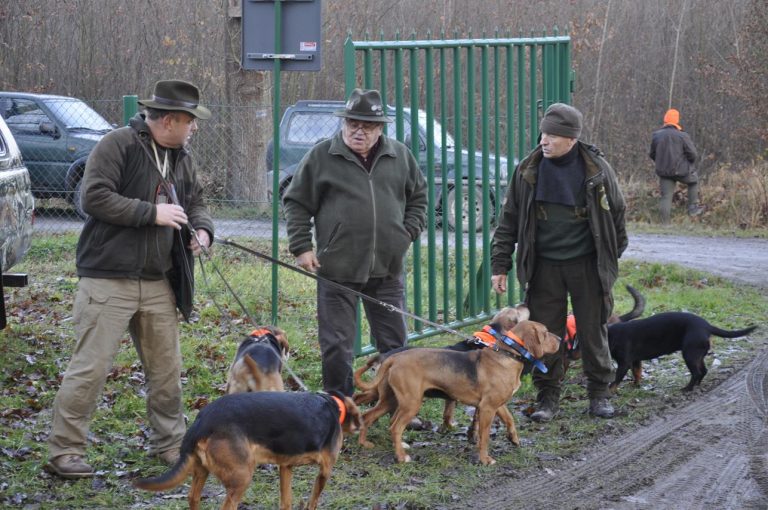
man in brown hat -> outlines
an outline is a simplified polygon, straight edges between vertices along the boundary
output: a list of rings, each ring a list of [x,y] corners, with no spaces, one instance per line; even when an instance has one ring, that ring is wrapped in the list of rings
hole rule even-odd
[[[301,268],[402,309],[404,298],[403,265],[405,255],[412,242],[417,241],[425,224],[427,201],[425,180],[416,160],[405,145],[383,134],[383,124],[392,121],[386,116],[379,91],[355,89],[343,109],[335,113],[343,119],[341,130],[332,138],[319,143],[305,156],[283,198],[291,251]],[[353,393],[352,365],[356,323],[357,297],[319,280],[317,286],[319,341],[321,349],[323,386],[325,390],[337,390],[349,396]],[[365,311],[377,350],[384,352],[403,346],[407,337],[404,317],[364,300]],[[313,246],[312,221],[317,245]]]
[[[213,237],[213,222],[203,202],[202,187],[185,145],[197,128],[197,120],[210,118],[210,111],[199,103],[199,91],[194,85],[180,80],[157,81],[152,98],[140,101],[147,110],[130,119],[129,125],[110,132],[96,145],[88,158],[82,184],[82,207],[90,215],[82,229],[77,248],[76,263],[79,282],[73,312],[77,343],[54,402],[47,470],[65,478],[93,477],[93,469],[85,460],[89,423],[127,328],[139,356],[147,383],[147,409],[150,426],[149,453],[167,463],[175,463],[185,428],[180,377],[181,369],[177,306],[187,317],[191,307],[193,256],[209,246]]]
[[[541,142],[519,165],[508,188],[499,224],[494,234],[491,259],[493,288],[500,294],[507,291],[507,274],[512,266],[512,256],[517,248],[516,272],[533,320],[544,323],[554,334],[564,337],[569,296],[571,301],[581,343],[583,369],[587,379],[587,392],[590,400],[589,414],[608,419],[615,413],[609,401],[609,384],[613,378],[613,366],[608,346],[606,321],[613,311],[612,286],[618,274],[618,259],[628,244],[624,221],[625,203],[614,172],[597,147],[578,141],[582,125],[582,113],[572,106],[556,102],[548,108],[540,124]],[[536,421],[549,421],[558,413],[562,379],[564,375],[561,351],[545,358],[548,373],[534,371],[533,380],[538,391],[537,409],[530,417]]]

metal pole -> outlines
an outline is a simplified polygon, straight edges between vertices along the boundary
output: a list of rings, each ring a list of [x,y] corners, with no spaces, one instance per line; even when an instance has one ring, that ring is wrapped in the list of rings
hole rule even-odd
[[[281,82],[280,78],[281,66],[280,59],[276,57],[273,62],[274,68],[273,77],[273,171],[272,194],[272,258],[279,258],[279,207],[280,195],[279,191],[280,171],[280,131],[281,109]],[[281,27],[282,23],[281,16],[281,0],[275,0],[274,5],[274,53],[278,56],[281,52]],[[272,300],[271,319],[273,324],[278,324],[278,291],[279,287],[278,274],[278,265],[272,264]]]

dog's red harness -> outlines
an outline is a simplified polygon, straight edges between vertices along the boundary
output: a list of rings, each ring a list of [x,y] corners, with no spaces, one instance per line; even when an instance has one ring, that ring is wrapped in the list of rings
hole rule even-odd
[[[331,397],[335,402],[339,408],[340,413],[339,418],[339,423],[342,425],[346,417],[346,408],[343,401],[339,398],[335,396],[331,395]]]

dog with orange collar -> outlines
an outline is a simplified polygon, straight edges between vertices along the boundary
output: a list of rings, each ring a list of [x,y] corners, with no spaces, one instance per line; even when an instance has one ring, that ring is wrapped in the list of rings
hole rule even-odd
[[[256,329],[252,332],[240,344],[228,374],[226,389],[226,394],[245,392],[268,391],[283,391],[282,368],[289,355],[289,346],[285,332],[281,329],[273,326],[265,326]]]
[[[226,497],[221,510],[236,510],[250,484],[257,465],[270,464],[279,465],[280,481],[280,509],[290,509],[292,498],[292,468],[297,465],[318,464],[319,470],[307,507],[316,510],[321,493],[330,477],[342,445],[343,436],[359,429],[362,422],[360,412],[351,399],[339,393],[275,392],[227,394],[203,408],[183,438],[179,460],[169,471],[156,477],[135,479],[132,484],[137,488],[152,491],[163,491],[179,486],[191,473],[193,478],[187,501],[191,510],[199,510],[202,491],[209,473],[213,473],[226,488]]]
[[[495,463],[488,453],[490,431],[493,418],[497,414],[506,425],[508,440],[519,446],[519,439],[514,420],[506,404],[518,389],[524,365],[524,356],[507,341],[496,341],[492,348],[483,348],[465,352],[436,348],[417,348],[404,351],[389,357],[383,362],[371,384],[377,387],[378,403],[363,414],[363,426],[360,431],[359,442],[366,447],[374,446],[367,440],[367,429],[384,414],[391,413],[390,432],[397,462],[408,462],[412,459],[405,452],[402,437],[405,428],[418,413],[427,392],[436,391],[444,394],[446,398],[476,407],[478,446],[478,460],[486,466]],[[519,323],[508,332],[497,326],[493,329],[505,331],[505,336],[518,338],[535,359],[557,352],[560,345],[560,339],[549,332],[543,324],[527,320]]]
[[[375,403],[379,398],[377,386],[363,379],[363,375],[370,370],[379,367],[388,357],[413,348],[409,346],[405,346],[400,348],[371,356],[364,365],[358,368],[353,375],[357,391],[354,396],[355,403],[359,405]],[[529,318],[530,312],[527,306],[521,304],[514,307],[510,306],[502,308],[491,320],[492,324],[504,331],[511,330],[517,323]],[[441,398],[446,400],[444,408],[442,430],[451,430],[455,425],[453,418],[456,406],[456,401],[449,398],[443,393],[435,390],[430,390],[424,396],[431,398]],[[476,341],[462,340],[454,344],[442,347],[449,350],[465,352],[479,349],[485,347]],[[476,426],[475,419],[468,430],[468,440],[474,441]]]

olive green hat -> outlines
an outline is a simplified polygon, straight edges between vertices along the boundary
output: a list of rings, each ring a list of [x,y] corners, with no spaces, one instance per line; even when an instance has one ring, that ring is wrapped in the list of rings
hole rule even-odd
[[[160,110],[183,111],[188,113],[200,119],[209,119],[212,113],[205,107],[199,104],[200,94],[199,89],[193,84],[180,80],[164,80],[156,82],[152,98],[148,99],[139,100],[138,103],[150,108]]]
[[[339,110],[333,113],[337,116],[357,120],[370,122],[389,123],[394,121],[385,115],[381,96],[378,90],[365,90],[357,88],[353,90],[348,99],[343,110]]]

